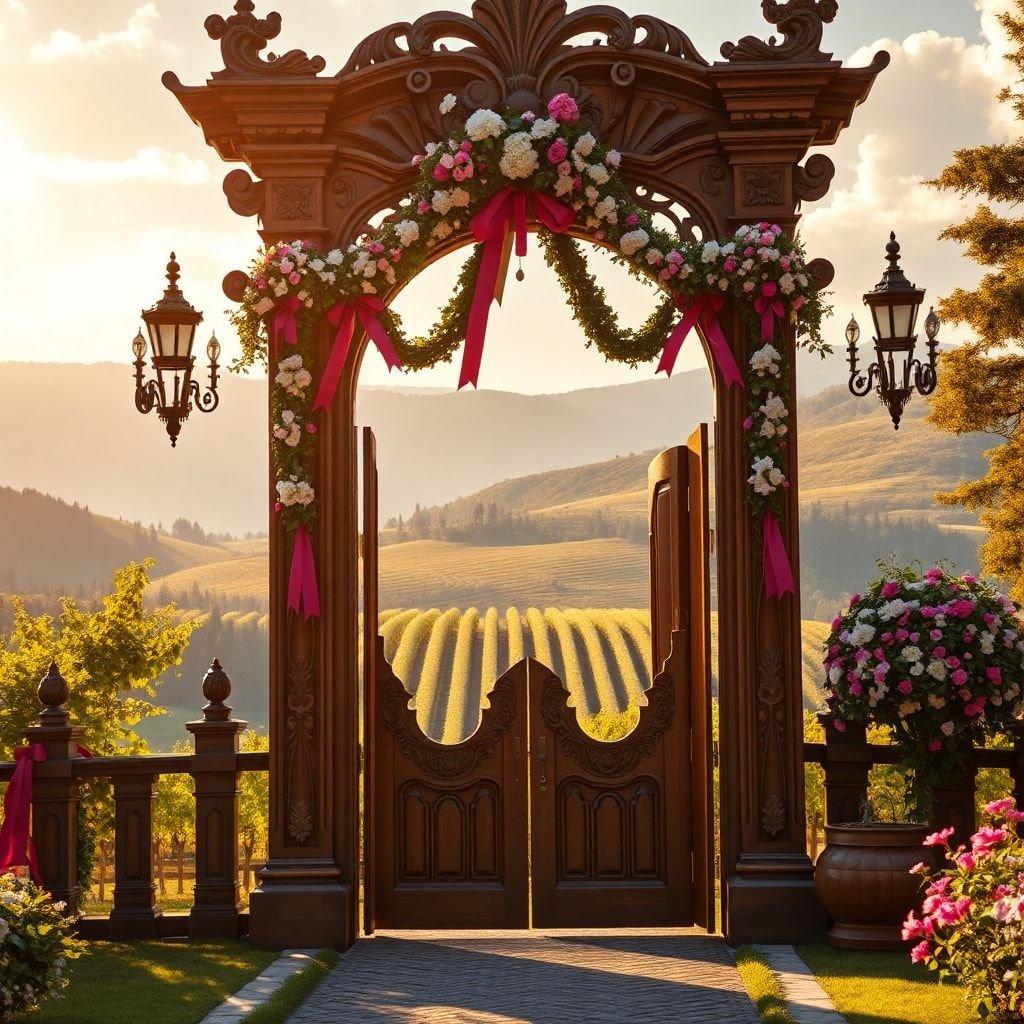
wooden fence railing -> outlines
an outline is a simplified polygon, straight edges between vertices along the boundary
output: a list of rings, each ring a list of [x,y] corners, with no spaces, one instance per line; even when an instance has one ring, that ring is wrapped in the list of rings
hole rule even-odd
[[[216,659],[202,682],[207,701],[202,718],[185,726],[194,738],[194,752],[137,756],[87,757],[78,753],[83,730],[70,722],[66,706],[68,687],[54,665],[38,687],[42,710],[38,724],[26,730],[26,742],[43,744],[47,758],[34,766],[32,810],[33,832],[43,885],[76,916],[80,907],[77,854],[79,788],[82,780],[99,778],[111,781],[114,801],[114,900],[109,916],[80,917],[79,932],[86,938],[121,940],[178,936],[202,939],[237,937],[247,931],[248,918],[242,911],[238,878],[238,781],[240,772],[269,771],[269,753],[239,751],[239,737],[247,723],[233,719],[227,701],[231,682]],[[190,774],[195,782],[195,885],[192,910],[186,914],[164,914],[157,903],[152,851],[154,802],[158,777],[171,774]],[[10,781],[15,765],[0,762],[0,782]]]
[[[804,743],[804,759],[806,763],[817,763],[823,767],[825,779],[825,818],[827,825],[860,821],[868,791],[870,769],[876,765],[897,765],[901,759],[899,750],[895,746],[867,743],[865,727],[849,726],[842,732],[835,729],[830,719],[821,718],[825,736],[824,743]],[[1007,770],[1011,777],[1012,792],[1019,806],[1024,807],[1024,721],[1012,728],[1013,749],[986,748],[971,750],[967,770],[935,792],[933,822],[937,827],[951,825],[957,829],[954,842],[964,842],[976,829],[976,781],[978,770],[990,768]]]

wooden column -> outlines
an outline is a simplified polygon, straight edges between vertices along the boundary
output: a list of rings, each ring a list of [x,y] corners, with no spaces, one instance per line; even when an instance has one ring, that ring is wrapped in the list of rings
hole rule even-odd
[[[69,915],[78,915],[80,894],[77,875],[77,828],[79,784],[72,774],[72,761],[77,757],[82,728],[71,725],[65,705],[68,697],[68,685],[53,662],[47,674],[39,684],[38,697],[44,708],[39,718],[39,725],[27,729],[24,736],[29,744],[41,743],[46,751],[46,760],[35,765],[33,774],[32,829],[43,885],[55,899],[66,903]]]
[[[716,509],[719,571],[721,784],[724,932],[731,943],[806,941],[824,932],[825,917],[813,890],[813,866],[807,854],[804,785],[797,433],[796,345],[794,327],[776,323],[774,345],[784,358],[787,378],[776,389],[790,410],[783,469],[789,486],[780,491],[782,506],[779,520],[798,591],[778,599],[766,597],[764,581],[763,517],[751,508],[744,421],[750,412],[747,392],[716,381]],[[767,220],[792,234],[797,228],[802,159],[812,138],[804,130],[789,128],[766,132],[745,115],[759,103],[740,67],[717,70],[720,86],[734,114],[734,128],[719,135],[729,161],[732,210],[727,220],[729,236],[741,226]],[[736,308],[727,323],[731,346],[741,368],[764,342]]]
[[[153,873],[152,842],[152,823],[157,775],[137,773],[112,776],[115,806],[115,874],[113,906],[110,916],[109,937],[113,941],[157,938],[157,920],[163,915],[156,903],[156,886]]]
[[[196,739],[192,771],[195,787],[195,813],[196,857],[194,902],[189,919],[189,936],[194,939],[237,938],[241,907],[237,865],[239,798],[237,759],[240,735],[248,723],[231,719],[231,709],[225,702],[231,691],[230,679],[216,658],[204,678],[203,691],[208,701],[203,710],[203,720],[190,722],[186,726]]]

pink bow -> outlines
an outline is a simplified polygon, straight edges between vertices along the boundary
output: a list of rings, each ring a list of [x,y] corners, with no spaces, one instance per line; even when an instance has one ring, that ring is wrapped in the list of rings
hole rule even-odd
[[[347,359],[357,320],[380,352],[389,370],[402,365],[396,349],[379,318],[385,307],[382,301],[374,296],[368,295],[338,303],[328,311],[327,316],[330,323],[338,328],[313,407],[314,411],[329,407],[333,400]]]
[[[279,300],[273,311],[272,338],[275,353],[279,353],[282,339],[288,344],[293,345],[297,344],[298,338],[296,315],[302,304],[300,299],[296,296],[290,296]]]
[[[22,866],[28,866],[31,878],[37,885],[42,883],[34,844],[30,835],[30,825],[34,764],[46,761],[46,749],[41,742],[14,749],[15,770],[4,797],[4,820],[0,828],[0,873]]]
[[[470,226],[477,241],[484,243],[485,247],[467,325],[466,342],[459,384],[460,389],[468,383],[477,385],[490,306],[498,295],[499,277],[502,273],[510,234],[514,231],[517,257],[526,256],[527,250],[528,206],[532,200],[534,218],[552,232],[563,233],[573,224],[576,215],[574,210],[542,193],[507,188],[497,193],[471,220]]]
[[[770,598],[780,598],[785,594],[795,594],[795,583],[788,555],[778,522],[770,510],[765,512],[763,525],[764,571],[765,593]]]
[[[761,340],[766,343],[774,342],[775,332],[775,320],[784,318],[786,310],[783,302],[778,296],[778,285],[773,282],[766,282],[762,285],[761,294],[755,301],[755,310],[761,318]]]
[[[672,332],[664,348],[657,372],[666,372],[670,377],[683,342],[696,325],[700,324],[706,337],[716,365],[729,386],[737,385],[743,387],[743,379],[717,315],[726,302],[725,296],[715,293],[704,293],[691,300],[683,296],[676,296],[675,303],[684,315]]]
[[[304,609],[305,618],[320,617],[320,605],[315,560],[310,537],[306,527],[300,524],[295,533],[293,544],[288,590],[288,607],[297,614]]]

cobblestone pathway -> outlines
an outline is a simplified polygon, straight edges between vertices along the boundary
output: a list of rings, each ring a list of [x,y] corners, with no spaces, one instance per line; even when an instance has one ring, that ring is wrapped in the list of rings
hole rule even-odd
[[[659,929],[639,931],[393,932],[358,942],[287,1024],[690,1024],[758,1024],[759,1018],[734,967],[732,953],[722,940],[701,934]]]

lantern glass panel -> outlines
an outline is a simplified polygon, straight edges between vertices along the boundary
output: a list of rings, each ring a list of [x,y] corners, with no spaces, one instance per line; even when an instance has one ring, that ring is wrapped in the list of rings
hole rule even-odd
[[[890,339],[892,335],[891,325],[889,315],[889,306],[886,304],[877,305],[873,303],[870,307],[875,326],[876,338],[881,341],[885,341]]]
[[[901,304],[892,306],[893,332],[893,338],[908,338],[913,335],[915,324],[917,307],[912,304]]]

